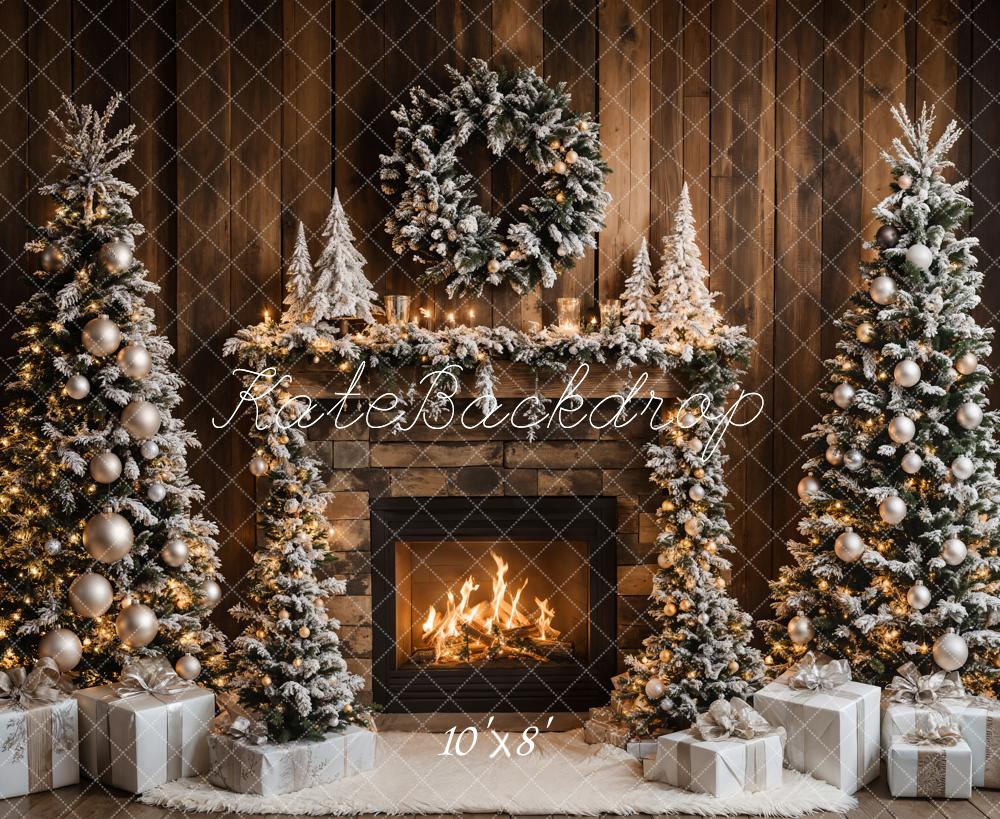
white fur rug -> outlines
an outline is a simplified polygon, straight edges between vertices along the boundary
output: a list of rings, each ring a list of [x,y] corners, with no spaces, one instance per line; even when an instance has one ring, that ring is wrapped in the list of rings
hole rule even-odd
[[[529,756],[488,758],[497,745],[488,731],[481,734],[476,748],[468,756],[440,756],[446,741],[445,735],[393,732],[378,735],[376,766],[372,771],[332,784],[272,797],[236,794],[215,788],[202,779],[188,779],[169,783],[142,794],[142,802],[174,809],[259,814],[281,813],[299,815],[498,813],[517,814],[668,814],[798,816],[814,811],[846,812],[856,805],[855,800],[831,786],[795,772],[785,771],[783,786],[771,792],[717,799],[642,780],[641,764],[624,751],[610,746],[587,745],[580,729],[563,733],[544,733],[537,736],[535,749]],[[508,746],[513,750],[522,738],[512,733]]]

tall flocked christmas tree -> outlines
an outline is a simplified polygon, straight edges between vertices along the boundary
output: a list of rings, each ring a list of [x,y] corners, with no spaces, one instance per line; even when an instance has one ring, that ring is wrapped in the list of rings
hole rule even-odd
[[[651,308],[654,296],[653,286],[654,282],[651,270],[651,264],[646,239],[643,237],[639,252],[633,261],[633,271],[626,280],[624,292],[622,298],[622,313],[625,324],[636,325],[648,324],[652,318]]]
[[[752,345],[743,328],[726,326],[709,299],[697,301],[698,313],[685,304],[680,318],[663,318],[673,330],[667,341],[687,344],[704,377],[692,390],[704,397],[706,403],[678,409],[671,415],[663,443],[650,446],[648,452],[654,480],[666,493],[659,511],[658,570],[653,579],[652,616],[658,628],[644,643],[641,653],[627,657],[627,672],[616,679],[612,705],[635,736],[647,736],[673,726],[687,726],[716,699],[749,695],[765,671],[759,651],[751,645],[751,619],[726,592],[726,578],[731,564],[722,554],[733,551],[730,526],[726,518],[724,465],[727,460],[706,416],[724,412],[728,390],[740,373],[731,367],[744,363]],[[678,214],[679,231],[687,244],[679,259],[698,259],[690,206],[685,185]],[[670,269],[682,271],[688,293],[708,292],[704,280],[708,272],[698,264],[680,264]],[[730,359],[718,355],[722,347],[734,356]]]
[[[64,671],[78,666],[83,683],[114,679],[129,654],[164,654],[187,679],[220,662],[221,634],[205,620],[221,596],[213,525],[190,510],[203,494],[188,476],[186,451],[197,442],[173,413],[179,402],[180,379],[167,364],[173,348],[157,332],[145,298],[158,291],[132,252],[143,227],[134,220],[129,201],[137,192],[114,173],[132,157],[133,126],[111,135],[107,127],[122,98],[116,96],[103,114],[65,99],[62,116],[51,115],[60,130],[64,179],[40,189],[56,201],[53,217],[26,247],[40,254],[41,268],[28,276],[35,293],[16,309],[22,327],[0,447],[0,530],[3,534],[0,605],[1,666],[32,665],[37,656],[51,656]]]
[[[286,270],[286,296],[284,300],[285,307],[282,313],[282,322],[289,327],[298,326],[303,323],[303,317],[307,310],[307,304],[313,284],[313,268],[309,252],[303,224],[299,220],[293,251]]]
[[[884,155],[892,174],[891,193],[874,211],[883,224],[868,247],[877,257],[863,266],[865,285],[837,325],[842,333],[837,356],[827,363],[834,407],[808,436],[826,447],[824,456],[809,460],[798,490],[807,510],[799,528],[804,540],[789,545],[794,562],[783,570],[772,588],[777,619],[769,624],[772,662],[780,668],[810,648],[849,659],[856,677],[880,685],[890,680],[896,667],[910,660],[924,671],[960,669],[967,688],[980,693],[996,692],[1000,669],[1000,618],[998,538],[996,414],[984,411],[991,374],[983,362],[990,351],[992,330],[979,326],[970,312],[978,305],[983,275],[975,269],[975,238],[956,235],[972,208],[963,183],[946,181],[947,154],[961,134],[952,122],[936,142],[931,139],[933,116],[925,109],[914,125],[902,106],[893,111],[905,138],[893,140],[894,155]]]

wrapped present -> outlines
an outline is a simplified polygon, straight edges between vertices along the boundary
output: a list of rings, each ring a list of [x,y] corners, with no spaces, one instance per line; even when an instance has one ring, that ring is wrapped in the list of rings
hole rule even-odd
[[[627,724],[623,722],[611,707],[605,706],[598,708],[590,708],[588,719],[584,722],[584,739],[589,744],[606,744],[625,749],[630,737],[630,732]]]
[[[372,769],[375,761],[375,732],[365,727],[350,725],[339,731],[329,733],[321,741],[301,740],[278,744],[268,743],[258,727],[238,716],[225,733],[213,732],[209,738],[211,765],[209,777],[211,783],[235,792],[268,796],[281,794],[330,783]]]
[[[658,737],[656,758],[646,757],[643,762],[644,779],[717,796],[728,796],[747,791],[753,792],[771,789],[781,784],[784,732],[771,726],[743,700],[735,699],[731,702],[720,700],[711,705],[707,714],[699,715],[698,722],[690,729]]]
[[[971,749],[962,737],[957,723],[953,718],[928,710],[919,713],[913,730],[894,739],[889,747],[887,757],[889,790],[893,797],[914,797],[967,799],[971,797],[973,756]]]
[[[967,695],[958,673],[940,671],[922,676],[911,662],[897,669],[897,674],[886,690],[886,697],[883,703],[882,730],[882,749],[886,755],[894,741],[905,734],[913,731],[922,715],[931,714],[951,715],[955,721],[972,754],[972,787],[1000,788],[1000,703],[994,700]]]
[[[31,672],[19,667],[0,672],[0,798],[10,798],[79,783],[78,732],[77,708],[75,701],[61,686],[59,669],[51,658],[41,658]]]
[[[878,687],[852,681],[848,662],[815,655],[810,651],[795,668],[790,669],[754,695],[754,706],[770,723],[782,726],[786,729],[785,760],[789,767],[825,781],[851,794],[876,778],[879,772],[879,724],[881,692]]]
[[[215,715],[215,694],[179,677],[163,657],[134,658],[124,667],[119,683],[75,691],[80,717],[80,761],[85,772],[94,779],[123,790],[138,793],[172,780],[206,773],[209,767],[208,734]]]
[[[636,739],[628,740],[625,747],[626,751],[638,760],[642,760],[648,756],[655,756],[657,748],[657,742],[655,738],[645,738],[641,739]]]

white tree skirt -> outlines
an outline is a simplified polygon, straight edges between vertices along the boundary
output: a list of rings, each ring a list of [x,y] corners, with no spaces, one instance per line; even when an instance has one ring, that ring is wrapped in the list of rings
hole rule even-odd
[[[589,815],[642,813],[649,814],[683,813],[709,815],[753,814],[771,816],[797,816],[814,811],[847,812],[856,802],[832,786],[795,772],[785,771],[783,786],[770,792],[717,799],[642,780],[641,764],[624,751],[613,747],[586,744],[579,729],[566,733],[540,733],[531,755],[489,758],[497,743],[488,731],[481,734],[476,748],[466,756],[441,756],[447,737],[437,734],[389,732],[378,735],[374,770],[333,784],[273,797],[237,794],[216,788],[200,778],[174,781],[142,794],[142,802],[174,809],[265,814],[281,813],[300,815],[488,813]],[[513,733],[507,744],[513,750],[522,738]]]

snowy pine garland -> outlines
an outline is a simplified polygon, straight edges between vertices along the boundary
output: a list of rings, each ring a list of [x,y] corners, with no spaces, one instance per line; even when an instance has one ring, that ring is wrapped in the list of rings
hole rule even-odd
[[[411,91],[411,104],[393,112],[398,124],[392,154],[382,155],[382,191],[400,198],[385,225],[395,251],[427,266],[423,279],[427,283],[445,282],[449,297],[480,294],[486,285],[498,285],[506,279],[517,293],[526,293],[539,283],[551,288],[559,274],[572,266],[596,240],[610,196],[604,188],[604,175],[610,171],[601,157],[597,123],[570,110],[564,83],[552,88],[530,68],[508,75],[490,70],[483,60],[474,60],[468,77],[449,69],[456,87],[435,97],[418,87]],[[521,207],[522,220],[501,231],[500,219],[487,213],[479,204],[474,177],[463,171],[458,154],[477,135],[484,136],[489,151],[496,157],[516,151],[528,166],[543,177],[539,185],[543,192]]]

